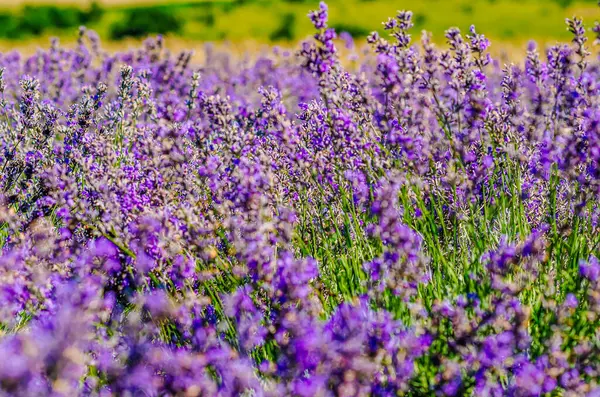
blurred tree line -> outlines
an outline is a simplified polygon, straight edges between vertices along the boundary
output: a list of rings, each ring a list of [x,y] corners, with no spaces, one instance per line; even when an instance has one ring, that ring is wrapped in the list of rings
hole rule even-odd
[[[175,34],[186,38],[199,40],[248,39],[278,41],[293,41],[312,33],[312,28],[306,16],[307,12],[317,6],[319,0],[167,0],[157,5],[128,5],[126,0],[122,5],[102,6],[97,0],[93,0],[87,7],[47,5],[26,5],[18,9],[0,10],[0,38],[15,40],[50,34],[72,34],[77,27],[83,25],[96,30],[104,38],[119,40],[129,37],[139,38],[155,34]],[[398,9],[406,8],[414,11],[415,33],[425,28],[438,35],[451,25],[466,29],[472,22],[490,37],[510,40],[521,37],[531,38],[542,37],[563,38],[568,34],[566,30],[558,31],[565,15],[580,6],[586,7],[597,0],[524,0],[517,2],[512,0],[385,0],[329,0],[331,12],[331,26],[339,32],[348,32],[351,36],[364,38],[371,30],[381,29],[381,22]],[[489,15],[498,15],[497,19],[490,20]],[[512,16],[504,19],[503,14]]]

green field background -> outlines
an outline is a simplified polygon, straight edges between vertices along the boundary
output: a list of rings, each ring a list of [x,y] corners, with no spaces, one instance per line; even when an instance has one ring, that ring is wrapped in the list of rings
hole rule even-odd
[[[74,37],[79,25],[85,25],[97,31],[104,40],[115,42],[132,38],[137,39],[150,34],[161,33],[184,40],[195,41],[235,42],[252,41],[259,43],[292,43],[311,35],[312,29],[306,15],[308,10],[315,8],[319,2],[298,0],[278,1],[256,0],[216,1],[148,0],[144,1],[106,0],[97,2],[60,0],[35,2],[2,0],[0,4],[0,41],[25,43],[56,36],[63,38]],[[423,29],[433,32],[435,41],[444,42],[443,33],[450,25],[465,29],[473,24],[496,43],[507,45],[521,45],[530,39],[546,42],[557,40],[568,40],[570,36],[565,27],[564,18],[576,15],[582,17],[589,28],[600,15],[600,9],[594,0],[396,0],[329,0],[331,25],[339,31],[347,31],[358,39],[363,39],[372,30],[382,30],[382,22],[402,9],[413,10],[415,17],[415,37]]]

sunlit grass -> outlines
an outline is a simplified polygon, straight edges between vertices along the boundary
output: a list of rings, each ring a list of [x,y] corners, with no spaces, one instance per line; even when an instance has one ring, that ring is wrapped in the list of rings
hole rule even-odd
[[[492,53],[499,56],[505,53],[522,54],[528,40],[533,39],[543,44],[569,40],[569,34],[564,24],[564,18],[576,15],[583,17],[589,28],[595,19],[600,19],[600,8],[591,0],[574,1],[564,8],[559,1],[525,0],[521,1],[511,0],[376,0],[370,1],[348,0],[330,0],[329,5],[331,26],[340,26],[354,33],[358,39],[364,39],[364,34],[373,30],[381,30],[381,23],[400,9],[408,9],[414,12],[415,28],[413,32],[417,39],[421,30],[433,32],[434,41],[444,44],[444,31],[454,25],[465,31],[472,24],[476,25],[478,31],[490,38],[493,44]],[[127,48],[130,42],[116,43],[109,42],[112,26],[122,20],[133,7],[144,6],[157,6],[183,21],[183,27],[171,41],[176,48],[181,40],[187,46],[206,41],[234,43],[243,48],[252,47],[259,43],[271,43],[275,41],[292,48],[299,41],[311,35],[312,29],[306,15],[306,9],[313,7],[319,2],[315,0],[300,2],[253,0],[241,2],[228,1],[160,0],[99,0],[105,11],[100,21],[89,24],[112,49]],[[26,52],[39,46],[45,46],[50,36],[56,36],[71,42],[77,29],[58,30],[49,26],[41,37],[24,36],[18,39],[0,41],[0,49],[19,48]],[[25,4],[40,4],[89,6],[91,0],[20,0],[14,1],[0,0],[0,7],[13,7]],[[277,35],[283,28],[286,32]]]

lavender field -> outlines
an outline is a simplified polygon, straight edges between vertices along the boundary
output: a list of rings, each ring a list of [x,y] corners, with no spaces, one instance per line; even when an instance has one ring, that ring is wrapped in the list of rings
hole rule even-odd
[[[368,54],[359,50],[347,34],[338,39],[328,24],[327,6],[309,13],[316,35],[292,52],[276,49],[266,56],[239,58],[207,49],[203,64],[194,64],[191,53],[170,54],[161,36],[147,39],[142,48],[123,53],[105,53],[95,32],[82,28],[76,48],[62,47],[57,41],[28,59],[15,52],[0,54],[0,396],[600,396],[600,62],[592,35],[600,36],[600,25],[585,27],[580,18],[565,21],[573,41],[541,49],[531,42],[525,58],[507,66],[489,57],[489,41],[477,31],[447,30],[447,47],[435,47],[429,34],[414,31],[411,13],[402,11],[384,23],[386,34],[370,34]]]

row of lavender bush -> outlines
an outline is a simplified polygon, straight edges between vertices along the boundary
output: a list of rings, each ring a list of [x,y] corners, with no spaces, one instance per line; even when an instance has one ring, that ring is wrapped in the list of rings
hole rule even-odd
[[[317,32],[294,56],[281,51],[255,60],[237,60],[209,50],[201,67],[192,66],[190,52],[172,57],[159,37],[128,53],[105,54],[95,34],[82,28],[78,47],[66,50],[57,43],[24,60],[17,52],[0,54],[0,168],[0,395],[13,396],[289,396],[423,396],[427,395],[530,396],[600,396],[600,232],[600,61],[588,51],[584,24],[578,19],[566,20],[574,41],[548,48],[543,58],[532,44],[520,65],[501,65],[488,56],[489,41],[473,28],[465,35],[453,28],[446,32],[448,50],[438,50],[425,32],[418,45],[411,42],[411,12],[402,12],[384,24],[390,39],[369,35],[370,53],[346,70],[335,48],[335,32],[327,28],[327,6],[309,14]]]

